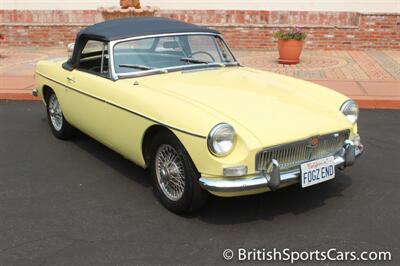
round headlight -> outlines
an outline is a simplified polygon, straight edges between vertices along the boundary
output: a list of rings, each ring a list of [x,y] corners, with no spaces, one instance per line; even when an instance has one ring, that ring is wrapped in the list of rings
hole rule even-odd
[[[209,151],[216,156],[220,156],[219,157],[228,155],[232,150],[235,144],[236,138],[236,134],[232,126],[226,123],[222,123],[215,126],[210,132],[207,139]]]
[[[349,101],[344,102],[340,109],[340,110],[347,118],[350,122],[354,124],[357,121],[359,113],[358,105],[353,101],[351,100],[347,100]]]

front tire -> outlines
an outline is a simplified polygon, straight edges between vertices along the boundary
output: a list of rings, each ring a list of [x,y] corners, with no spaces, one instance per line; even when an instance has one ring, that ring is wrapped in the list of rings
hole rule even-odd
[[[61,106],[56,95],[53,91],[50,91],[46,98],[46,105],[48,122],[52,132],[54,136],[58,138],[63,140],[67,140],[72,138],[74,134],[74,128],[66,121],[62,111]]]
[[[156,136],[152,143],[151,148],[150,171],[152,178],[155,193],[159,200],[166,208],[175,213],[182,214],[193,212],[201,208],[206,203],[209,193],[201,188],[198,181],[200,176],[184,147],[174,135],[170,133],[163,133]]]

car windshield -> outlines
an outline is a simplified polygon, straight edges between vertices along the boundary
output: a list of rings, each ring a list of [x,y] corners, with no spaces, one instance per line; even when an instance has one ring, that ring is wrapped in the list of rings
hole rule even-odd
[[[155,37],[125,41],[117,43],[114,47],[114,66],[116,74],[124,76],[132,74],[134,75],[144,71],[166,72],[173,69],[179,69],[189,67],[229,66],[238,64],[224,42],[220,37],[215,35],[195,34],[183,35]]]

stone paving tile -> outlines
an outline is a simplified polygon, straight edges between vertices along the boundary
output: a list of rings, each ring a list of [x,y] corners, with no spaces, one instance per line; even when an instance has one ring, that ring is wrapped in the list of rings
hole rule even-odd
[[[0,48],[0,75],[33,75],[35,67],[37,61],[42,60],[61,57],[67,57],[67,53],[66,49],[58,48],[38,48],[16,47],[9,48]]]
[[[365,92],[361,86],[355,81],[341,81],[323,80],[320,80],[316,81],[312,81],[316,83],[335,90],[341,93],[346,95],[357,96],[361,96],[365,95]]]
[[[362,82],[361,80],[360,84],[365,90],[367,94],[367,95],[374,96],[391,96],[400,97],[400,82],[375,82],[371,81],[367,82]]]
[[[278,51],[242,50],[234,50],[235,54],[244,65],[304,79],[319,80],[325,79],[328,80],[400,80],[400,51],[389,50],[379,51],[315,51],[307,50],[303,51],[300,64],[296,65],[282,65],[277,63]],[[25,47],[19,48],[16,47],[12,48],[0,48],[0,55],[4,55],[0,59],[0,75],[32,75],[36,61],[53,58],[66,57],[67,53],[66,49],[60,48],[31,48]]]
[[[374,51],[370,54],[364,51],[303,51],[300,64],[284,66],[277,63],[278,53],[275,51],[251,51],[237,50],[235,53],[242,64],[253,67],[278,73],[305,79],[349,80],[400,80],[400,76],[396,74],[400,66],[400,51]]]
[[[384,53],[380,53],[376,51],[367,51],[367,54],[377,62],[385,71],[389,73],[396,79],[400,79],[400,64],[397,62],[392,58],[386,54]]]
[[[399,51],[391,50],[383,50],[385,51],[381,51],[389,57],[396,61],[399,65],[400,63],[400,53]]]
[[[33,87],[34,83],[34,79],[33,75],[28,75],[30,76],[0,76],[0,90],[11,89],[17,90],[30,88]]]
[[[366,52],[360,51],[349,51],[350,56],[358,63],[363,71],[368,75],[369,79],[376,80],[388,80],[395,79],[387,72],[373,59],[366,54]]]
[[[348,63],[348,65],[347,65],[342,68],[338,69],[333,69],[339,71],[343,73],[344,77],[342,78],[339,77],[338,79],[343,79],[358,80],[369,79],[368,75],[364,72],[358,63],[345,51],[339,51],[337,55],[338,56],[340,56],[345,59]]]

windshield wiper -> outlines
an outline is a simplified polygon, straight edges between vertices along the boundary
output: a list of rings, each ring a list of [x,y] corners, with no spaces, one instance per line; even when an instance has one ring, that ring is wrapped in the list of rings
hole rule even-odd
[[[212,62],[211,62],[203,60],[193,58],[189,57],[182,57],[184,58],[180,58],[180,61],[188,62],[198,64],[205,64],[214,63]]]
[[[223,67],[226,66],[222,63],[215,62],[211,61],[207,61],[193,58],[189,57],[184,57],[179,60],[182,61],[197,64],[205,64],[211,66],[216,66]]]
[[[227,61],[229,62],[220,62],[222,63],[217,62],[213,62],[197,59],[189,57],[184,57],[179,60],[183,61],[188,62],[196,64],[202,64],[213,65],[222,67],[227,66],[237,66],[241,65],[239,63],[235,61],[236,62]]]
[[[131,68],[143,70],[149,70],[154,69],[148,66],[136,64],[120,64],[119,67]]]
[[[153,73],[168,73],[168,70],[160,68],[153,68],[148,66],[135,64],[120,64],[119,67],[133,68],[135,69],[144,70],[148,70],[152,72]],[[131,75],[130,73],[129,75]]]

